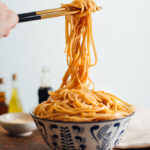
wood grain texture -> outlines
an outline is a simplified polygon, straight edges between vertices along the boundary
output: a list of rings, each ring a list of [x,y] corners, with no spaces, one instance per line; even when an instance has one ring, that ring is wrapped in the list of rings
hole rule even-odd
[[[33,132],[34,133],[30,136],[24,137],[19,137],[13,136],[7,133],[7,131],[5,131],[0,125],[0,150],[49,150],[48,146],[45,143],[37,130]],[[150,150],[150,148],[146,148],[148,149],[135,149],[138,150]],[[117,149],[116,149],[114,150],[119,150]],[[129,148],[128,150],[130,150]]]
[[[7,131],[5,131],[0,125],[0,150],[49,150],[48,146],[45,143],[40,135],[37,130],[33,132],[34,133],[30,136],[23,137],[19,137],[13,136],[7,133]]]

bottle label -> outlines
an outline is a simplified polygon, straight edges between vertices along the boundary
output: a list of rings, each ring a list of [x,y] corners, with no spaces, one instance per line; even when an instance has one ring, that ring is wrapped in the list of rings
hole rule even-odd
[[[0,92],[0,97],[4,97],[5,96],[5,92]]]
[[[0,102],[5,102],[5,92],[0,92]]]

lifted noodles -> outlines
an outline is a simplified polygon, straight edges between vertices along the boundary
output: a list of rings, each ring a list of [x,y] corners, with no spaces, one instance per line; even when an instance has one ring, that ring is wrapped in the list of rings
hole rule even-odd
[[[48,100],[38,105],[35,110],[34,113],[37,117],[52,120],[68,121],[79,122],[87,121],[88,122],[106,120],[111,120],[124,117],[129,115],[134,112],[134,107],[131,105],[125,102],[113,95],[102,91],[97,91],[88,88],[92,84],[94,85],[89,76],[89,71],[90,67],[95,66],[97,62],[97,56],[93,38],[92,31],[92,23],[91,14],[99,10],[98,6],[97,6],[93,0],[74,0],[72,3],[63,5],[61,6],[69,10],[75,10],[79,9],[81,13],[77,14],[71,15],[66,16],[65,21],[65,26],[66,46],[65,51],[67,55],[67,62],[68,68],[62,80],[62,83],[59,89],[53,92],[49,92],[51,96],[48,99]],[[95,62],[93,63],[91,62],[90,45],[92,44],[94,54],[95,58]]]

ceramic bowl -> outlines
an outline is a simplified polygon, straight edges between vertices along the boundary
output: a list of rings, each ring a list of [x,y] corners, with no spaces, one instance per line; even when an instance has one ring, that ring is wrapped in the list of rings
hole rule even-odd
[[[0,123],[4,129],[5,129],[11,134],[19,136],[27,136],[31,134],[33,130],[37,129],[37,128],[32,118],[29,114],[23,113],[6,113],[8,114],[0,115]]]
[[[126,128],[127,128],[129,122],[133,115],[133,114],[127,117],[120,119],[106,121],[92,122],[70,122],[56,121],[52,121],[44,119],[40,119],[34,115],[33,114],[31,110],[31,115],[33,118],[36,124],[38,129],[44,140],[51,149],[52,150],[111,150],[118,144],[124,133]]]

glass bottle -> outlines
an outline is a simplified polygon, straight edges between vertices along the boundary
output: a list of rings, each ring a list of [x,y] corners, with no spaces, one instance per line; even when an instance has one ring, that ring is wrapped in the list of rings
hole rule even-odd
[[[23,109],[21,101],[19,97],[18,89],[17,84],[17,75],[15,74],[13,74],[12,78],[12,82],[13,86],[12,89],[12,93],[11,98],[9,104],[9,111],[10,113],[17,112],[23,112]]]
[[[48,91],[53,91],[53,89],[50,85],[50,72],[48,68],[46,67],[45,66],[42,70],[41,79],[41,84],[39,89],[38,89],[39,103],[43,102],[43,101],[47,100],[50,95],[49,96]]]
[[[8,111],[8,107],[6,103],[6,100],[4,88],[4,79],[2,78],[0,78],[0,115],[3,114],[7,113]]]

